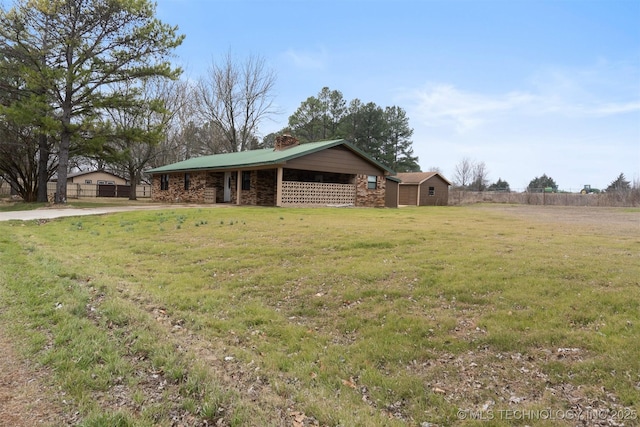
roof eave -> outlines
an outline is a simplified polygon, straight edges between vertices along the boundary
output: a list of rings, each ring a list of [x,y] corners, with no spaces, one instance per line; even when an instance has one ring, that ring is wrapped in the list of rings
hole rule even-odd
[[[244,169],[256,167],[269,166],[280,165],[280,164],[284,165],[286,162],[279,160],[277,161],[267,161],[256,163],[249,163],[226,166],[212,167],[206,166],[200,167],[182,168],[176,169],[158,170],[163,168],[156,168],[143,173],[150,175],[168,173],[192,172],[207,171],[223,171]]]

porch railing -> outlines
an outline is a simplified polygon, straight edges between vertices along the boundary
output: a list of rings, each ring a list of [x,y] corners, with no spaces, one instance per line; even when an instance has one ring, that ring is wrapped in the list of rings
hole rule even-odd
[[[282,186],[282,206],[316,206],[339,205],[354,205],[356,197],[356,187],[352,184],[342,184],[322,183],[287,181],[283,181]]]

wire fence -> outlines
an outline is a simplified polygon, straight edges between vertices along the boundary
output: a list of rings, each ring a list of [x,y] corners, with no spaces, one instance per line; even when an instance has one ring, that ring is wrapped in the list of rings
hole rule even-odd
[[[521,192],[511,191],[507,192],[481,191],[483,192],[451,189],[449,195],[449,205],[459,205],[479,203],[492,203],[515,204],[570,206],[591,206],[614,207],[635,207],[640,206],[640,188],[634,189],[596,193],[583,194],[579,192],[547,192],[543,191],[533,192]]]

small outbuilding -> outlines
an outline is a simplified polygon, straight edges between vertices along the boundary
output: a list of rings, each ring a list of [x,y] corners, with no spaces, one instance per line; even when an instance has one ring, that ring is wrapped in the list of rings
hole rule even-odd
[[[279,206],[334,206],[385,207],[385,193],[388,176],[394,175],[392,171],[345,140],[332,140],[300,144],[293,136],[283,135],[276,138],[275,148],[212,155],[190,159],[150,170],[152,185],[152,200],[164,202],[227,203],[242,205]]]
[[[400,180],[398,187],[398,204],[403,205],[426,206],[441,206],[448,205],[448,200],[449,186],[452,184],[438,172],[415,172],[411,173],[398,173],[395,177]]]
[[[67,179],[67,196],[75,198],[78,197],[129,197],[130,193],[130,188],[129,181],[122,177],[113,173],[100,169],[98,170],[78,172],[68,174]],[[54,185],[49,193],[56,191]]]
[[[93,171],[89,171],[77,172],[68,174],[67,179],[68,183],[86,184],[103,185],[126,185],[128,184],[127,180],[113,173],[102,170],[95,170]]]

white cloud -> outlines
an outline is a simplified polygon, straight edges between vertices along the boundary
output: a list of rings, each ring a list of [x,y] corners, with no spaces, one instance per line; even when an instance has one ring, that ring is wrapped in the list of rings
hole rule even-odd
[[[429,127],[441,127],[459,134],[471,132],[489,123],[502,122],[523,122],[530,119],[538,119],[545,116],[575,119],[604,118],[618,115],[640,113],[640,101],[636,86],[636,91],[611,90],[603,94],[601,87],[589,87],[588,82],[581,82],[579,76],[572,80],[566,75],[561,75],[556,72],[554,78],[547,80],[543,86],[538,80],[535,88],[527,90],[521,89],[503,93],[483,93],[463,90],[449,83],[431,83],[405,94],[404,98],[412,105],[409,109],[412,117]]]
[[[460,134],[474,129],[493,119],[497,115],[516,110],[535,101],[533,96],[523,92],[512,92],[500,95],[494,95],[462,91],[450,84],[430,84],[408,96],[414,103],[413,112],[418,120],[429,126],[451,126]]]
[[[607,185],[622,171],[629,177],[639,176],[640,141],[640,67],[600,62],[591,68],[577,69],[555,67],[536,72],[531,79],[523,79],[510,90],[495,91],[495,86],[478,90],[465,90],[462,86],[446,81],[434,82],[402,92],[400,102],[405,106],[414,128],[414,147],[422,166],[440,166],[446,174],[452,175],[456,163],[464,157],[486,162],[493,181],[499,177],[508,180],[514,189],[524,187],[531,179],[544,173],[551,174],[564,189],[578,189],[586,183],[601,187]]]
[[[303,69],[321,69],[325,68],[330,58],[325,48],[320,48],[316,51],[298,51],[293,49],[289,49],[283,53],[284,55],[295,67]]]
[[[632,113],[635,112],[640,112],[640,100],[635,102],[617,103],[609,103],[598,105],[591,109],[586,111],[587,115],[604,116]]]

